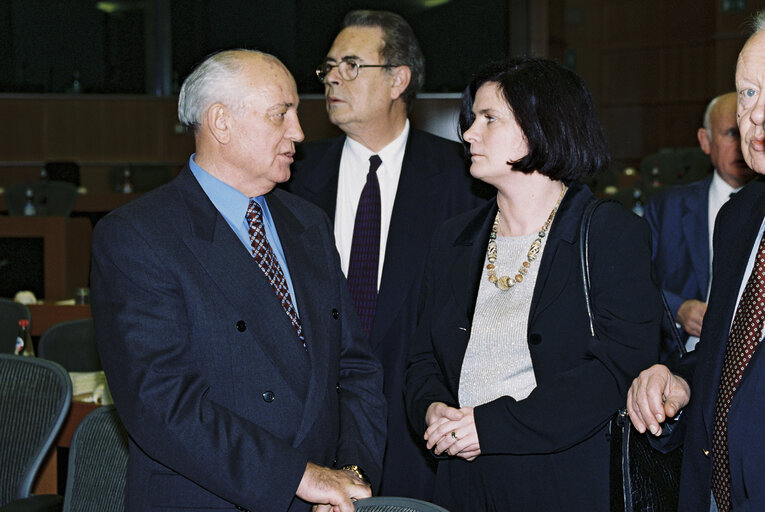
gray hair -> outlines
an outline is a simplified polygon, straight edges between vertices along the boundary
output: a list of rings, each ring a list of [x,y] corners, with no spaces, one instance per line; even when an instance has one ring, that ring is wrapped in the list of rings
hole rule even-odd
[[[753,29],[753,34],[758,32],[764,28],[765,28],[765,9],[762,9],[753,15],[751,24]]]
[[[241,92],[237,86],[237,78],[242,68],[242,52],[271,56],[254,50],[238,49],[220,51],[213,54],[200,63],[184,81],[180,91],[178,105],[178,120],[188,129],[196,131],[201,125],[204,113],[213,103],[221,102],[235,109]]]
[[[395,66],[408,66],[411,72],[411,80],[402,97],[409,109],[417,93],[423,86],[425,78],[425,59],[418,42],[410,26],[403,17],[395,13],[387,11],[356,10],[348,13],[343,20],[342,29],[352,26],[371,27],[379,27],[383,33],[383,46],[380,52],[385,63]]]

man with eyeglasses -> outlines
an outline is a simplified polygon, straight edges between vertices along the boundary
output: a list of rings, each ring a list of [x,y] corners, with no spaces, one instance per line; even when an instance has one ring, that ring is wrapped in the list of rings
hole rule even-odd
[[[325,88],[326,106],[330,121],[344,131],[345,136],[299,146],[289,190],[321,206],[334,222],[335,241],[354,302],[373,348],[384,367],[384,390],[388,403],[388,436],[380,494],[431,499],[435,463],[422,449],[423,443],[409,428],[404,410],[403,389],[406,355],[416,323],[419,288],[432,233],[446,219],[481,204],[482,200],[471,190],[473,182],[466,170],[463,153],[458,144],[411,127],[407,115],[424,79],[424,58],[410,26],[400,15],[384,11],[352,11],[345,17],[342,29],[316,73]]]

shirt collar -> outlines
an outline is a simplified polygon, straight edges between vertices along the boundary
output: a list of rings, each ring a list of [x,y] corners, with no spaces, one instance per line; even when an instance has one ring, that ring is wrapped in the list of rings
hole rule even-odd
[[[402,131],[397,137],[381,150],[375,153],[361,143],[346,136],[346,141],[347,149],[350,151],[354,158],[360,161],[368,161],[371,156],[376,154],[382,159],[384,169],[386,162],[390,163],[396,161],[399,156],[403,154],[404,147],[408,138],[408,134],[410,129],[410,124],[408,118]]]
[[[710,187],[710,193],[715,197],[721,199],[723,203],[727,200],[731,193],[737,192],[742,187],[734,188],[724,181],[719,175],[716,169],[715,169]]]
[[[189,160],[189,165],[190,169],[202,188],[217,210],[231,223],[241,223],[245,217],[249,204],[250,198],[244,194],[213,176],[195,163],[194,158],[195,154],[192,154]],[[264,205],[264,197],[259,195],[256,199],[263,208]]]

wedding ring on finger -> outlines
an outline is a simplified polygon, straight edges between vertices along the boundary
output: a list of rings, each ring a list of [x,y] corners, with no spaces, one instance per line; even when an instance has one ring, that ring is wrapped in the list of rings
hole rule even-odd
[[[450,434],[451,438],[456,440],[460,439],[459,438],[454,430]]]

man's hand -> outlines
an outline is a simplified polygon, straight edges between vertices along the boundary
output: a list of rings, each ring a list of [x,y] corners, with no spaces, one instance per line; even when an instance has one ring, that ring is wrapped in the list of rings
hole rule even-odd
[[[700,337],[702,328],[703,318],[707,308],[707,303],[695,299],[691,299],[683,302],[679,307],[676,315],[676,319],[686,333],[692,336]]]
[[[671,373],[666,366],[657,364],[643,371],[633,382],[628,392],[626,405],[631,421],[638,432],[643,433],[647,430],[657,436],[661,434],[661,428],[660,423],[676,415],[690,401],[690,389],[688,383],[682,378]]]
[[[321,466],[308,462],[303,476],[296,493],[298,497],[310,503],[316,504],[313,511],[354,512],[353,502],[359,499],[371,497],[371,488],[351,472],[343,470],[337,470]]]

